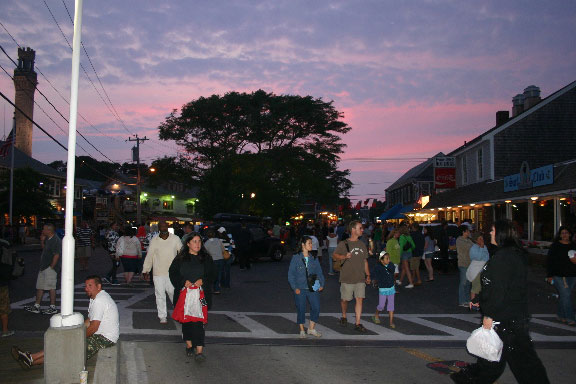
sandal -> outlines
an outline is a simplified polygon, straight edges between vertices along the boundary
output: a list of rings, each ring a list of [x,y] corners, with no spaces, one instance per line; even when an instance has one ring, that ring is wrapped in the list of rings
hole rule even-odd
[[[341,318],[340,318],[338,322],[341,326],[346,327],[348,323],[347,320],[348,319],[343,317]]]
[[[357,324],[355,327],[355,330],[362,333],[366,333],[367,331],[365,327],[361,324]]]

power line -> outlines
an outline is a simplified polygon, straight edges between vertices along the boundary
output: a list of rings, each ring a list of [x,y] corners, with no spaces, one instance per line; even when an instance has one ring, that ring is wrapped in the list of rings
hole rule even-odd
[[[17,110],[26,118],[30,121],[38,128],[61,147],[67,151],[67,148],[49,133],[43,128],[39,125],[31,118],[26,114],[9,99],[0,91],[0,96],[3,98]]]
[[[52,107],[66,122],[68,124],[70,124],[68,120],[40,90],[38,89],[37,84],[32,84],[32,82],[30,79],[26,78],[27,81],[31,83],[36,89]],[[105,158],[112,162],[112,160],[97,148],[80,132],[76,128],[76,132],[92,147]],[[48,115],[46,111],[34,100],[34,103],[66,136],[68,133]],[[2,51],[13,63],[17,65],[14,60],[10,57],[1,45],[0,46]],[[87,150],[77,143],[79,147],[92,157]],[[13,80],[13,77],[2,67],[5,73]],[[26,91],[27,94],[33,98],[33,95],[31,95]]]

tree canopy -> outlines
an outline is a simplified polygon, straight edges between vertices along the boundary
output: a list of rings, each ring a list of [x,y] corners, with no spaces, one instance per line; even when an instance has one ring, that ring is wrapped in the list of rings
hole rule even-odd
[[[161,140],[173,140],[188,153],[188,167],[200,180],[200,209],[206,216],[221,211],[261,214],[284,217],[298,211],[301,204],[310,201],[326,204],[336,204],[340,195],[346,194],[352,185],[348,179],[349,171],[338,170],[338,164],[345,145],[340,137],[352,129],[340,119],[344,116],[334,108],[333,103],[307,96],[277,95],[260,90],[252,93],[231,92],[221,96],[201,97],[184,105],[179,113],[175,109],[159,127]]]
[[[28,218],[33,216],[44,217],[50,217],[55,211],[49,201],[49,195],[43,183],[46,181],[43,176],[31,168],[20,168],[14,170],[13,212],[13,217],[17,218],[22,216]],[[9,185],[10,175],[8,171],[2,174],[0,181],[2,186],[0,193],[0,212],[9,213]]]

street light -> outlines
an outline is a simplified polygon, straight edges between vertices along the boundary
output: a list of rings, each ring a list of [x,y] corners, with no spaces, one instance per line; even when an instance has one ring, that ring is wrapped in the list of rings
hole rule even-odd
[[[256,194],[255,193],[251,193],[250,196],[252,199],[255,198]]]
[[[149,168],[150,172],[154,173],[156,170],[154,167],[150,167],[152,168]]]

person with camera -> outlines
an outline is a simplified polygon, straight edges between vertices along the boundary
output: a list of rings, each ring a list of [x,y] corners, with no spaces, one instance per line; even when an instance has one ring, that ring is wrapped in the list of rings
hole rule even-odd
[[[297,322],[300,328],[299,338],[306,338],[308,334],[317,337],[322,337],[321,333],[316,330],[315,327],[319,317],[320,309],[320,298],[319,293],[323,290],[325,281],[320,263],[316,256],[312,256],[312,239],[308,236],[303,236],[299,243],[299,252],[292,257],[288,272],[288,280],[291,287],[294,292],[295,303],[297,308]],[[306,306],[307,300],[310,305],[310,321],[307,331],[305,330]]]

